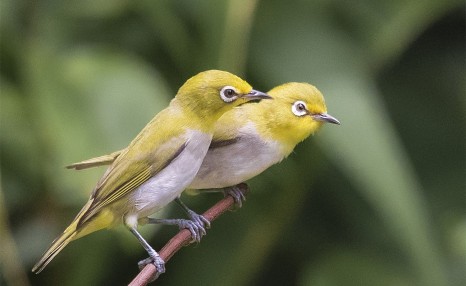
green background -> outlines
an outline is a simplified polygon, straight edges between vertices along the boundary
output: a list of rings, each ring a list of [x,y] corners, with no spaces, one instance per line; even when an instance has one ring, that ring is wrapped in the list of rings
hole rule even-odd
[[[323,92],[330,113],[342,122],[342,126],[326,125],[321,131],[298,146],[290,157],[249,182],[252,191],[242,209],[228,213],[215,222],[200,244],[182,249],[167,265],[167,271],[157,282],[163,285],[466,285],[465,130],[465,2],[456,0],[341,1],[337,0],[295,1],[271,0],[203,1],[187,0],[43,1],[5,0],[0,2],[0,149],[1,168],[0,215],[0,285],[126,285],[137,273],[136,262],[146,255],[133,236],[122,227],[109,231],[101,231],[72,243],[59,254],[40,275],[31,274],[30,269],[53,239],[64,229],[84,204],[103,168],[77,172],[64,169],[67,164],[123,148],[156,113],[165,107],[185,80],[198,72],[213,68],[227,70],[246,78],[256,89],[265,90],[288,81],[302,81],[314,84]],[[141,230],[157,250],[178,230],[172,227],[144,226]],[[208,194],[184,198],[191,207],[201,213],[222,196]],[[180,210],[171,205],[158,217],[182,217]]]

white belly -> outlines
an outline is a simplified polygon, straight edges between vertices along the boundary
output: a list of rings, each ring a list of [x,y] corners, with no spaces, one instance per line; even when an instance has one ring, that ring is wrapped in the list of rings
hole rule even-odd
[[[235,185],[250,179],[259,174],[272,165],[282,160],[284,156],[280,151],[279,144],[274,141],[264,141],[248,126],[247,135],[240,135],[240,139],[233,144],[209,150],[196,176],[189,186],[190,189],[201,189],[222,188]]]
[[[180,195],[183,191],[191,182],[197,173],[206,154],[212,137],[208,134],[190,130],[188,136],[189,140],[184,150],[166,167],[135,190],[131,203],[135,205],[132,213],[128,214],[127,218],[132,217],[142,218],[157,212]]]

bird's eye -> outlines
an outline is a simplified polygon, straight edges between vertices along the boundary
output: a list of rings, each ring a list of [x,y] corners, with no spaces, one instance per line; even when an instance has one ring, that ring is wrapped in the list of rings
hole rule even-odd
[[[308,114],[308,111],[305,103],[301,101],[296,101],[292,106],[292,112],[297,116],[302,116]]]
[[[228,97],[231,97],[235,95],[235,93],[233,89],[227,89],[224,91],[224,95]]]
[[[223,101],[228,103],[233,101],[237,99],[238,95],[238,94],[235,88],[231,86],[226,86],[222,88],[220,92],[220,95]]]

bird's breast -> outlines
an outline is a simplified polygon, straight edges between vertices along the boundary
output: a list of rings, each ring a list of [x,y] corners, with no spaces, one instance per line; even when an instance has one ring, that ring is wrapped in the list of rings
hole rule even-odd
[[[242,129],[234,143],[209,149],[199,171],[189,187],[191,189],[201,189],[222,188],[235,185],[250,179],[259,174],[272,165],[282,160],[284,155],[278,142],[271,140],[265,140],[257,133],[255,128],[249,126]]]
[[[186,146],[180,154],[175,158],[163,169],[139,187],[137,189],[132,197],[134,205],[134,210],[139,218],[148,216],[162,208],[179,196],[183,191],[191,182],[197,173],[206,154],[212,137],[210,134],[194,130],[188,130],[186,136]]]

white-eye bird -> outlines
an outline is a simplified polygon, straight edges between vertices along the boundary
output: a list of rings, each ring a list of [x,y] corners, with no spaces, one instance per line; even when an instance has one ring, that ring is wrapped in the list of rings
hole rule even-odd
[[[241,105],[226,113],[217,121],[213,139],[208,152],[195,178],[188,188],[197,190],[225,188],[225,192],[232,195],[239,206],[244,197],[236,185],[258,175],[268,168],[284,159],[292,152],[296,145],[320,129],[324,123],[341,124],[336,118],[328,114],[323,96],[317,88],[307,83],[290,82],[276,87],[268,92],[273,100]]]
[[[52,244],[31,271],[38,273],[70,242],[98,230],[124,224],[138,239],[148,253],[158,272],[165,272],[164,262],[156,252],[137,231],[138,221],[158,224],[162,221],[148,217],[179,197],[196,175],[207,152],[212,138],[216,122],[224,113],[245,102],[256,99],[271,98],[266,94],[255,90],[245,81],[231,73],[215,70],[210,70],[196,75],[185,82],[167,108],[158,113],[144,128],[129,145],[110,161],[106,164],[111,164],[97,184],[88,201],[73,221],[66,229]],[[190,229],[194,239],[198,240],[204,231],[203,226],[209,222],[202,217],[189,210],[188,213],[194,221],[182,220],[172,220],[172,223]]]
[[[276,87],[267,93],[274,100],[264,100],[257,103],[250,103],[241,105],[227,112],[217,121],[212,142],[201,166],[196,176],[189,186],[188,189],[203,190],[222,189],[225,193],[233,196],[240,207],[244,197],[237,185],[258,175],[268,168],[284,159],[292,152],[296,145],[320,129],[324,123],[341,124],[336,118],[328,114],[326,105],[322,94],[316,87],[307,83],[290,82]],[[71,167],[78,170],[108,164],[114,161],[124,149],[113,153],[87,160],[71,165]]]

